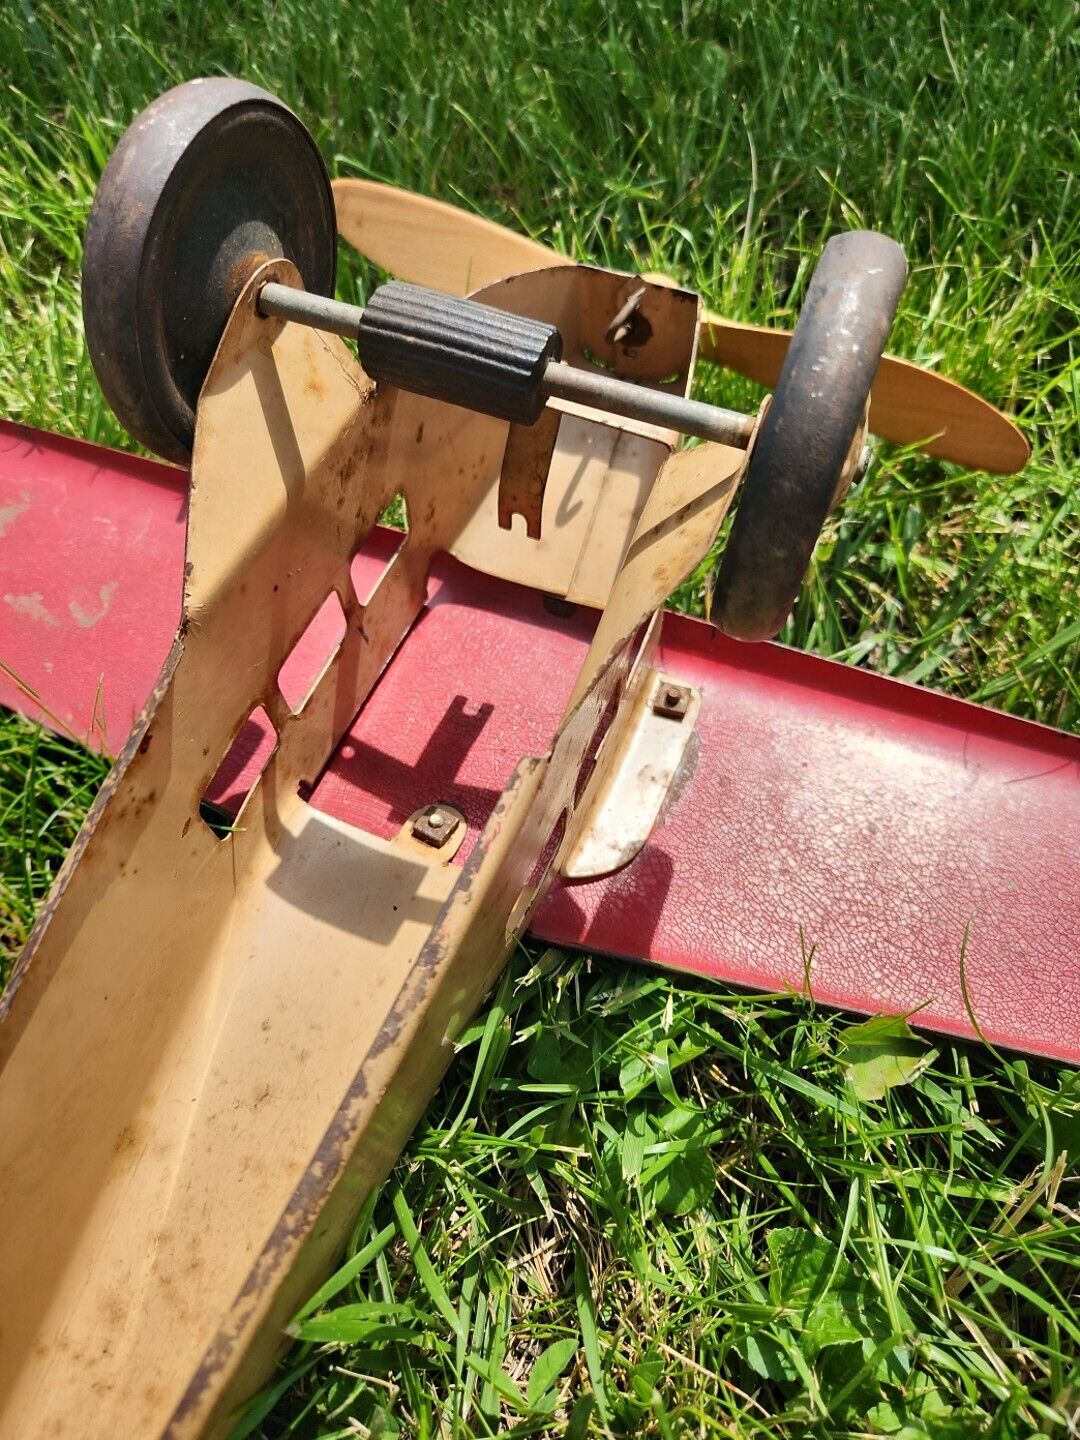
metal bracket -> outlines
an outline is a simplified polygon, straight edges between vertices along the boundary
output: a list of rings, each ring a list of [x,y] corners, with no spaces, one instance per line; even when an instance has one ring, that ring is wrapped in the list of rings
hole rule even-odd
[[[599,878],[623,867],[641,851],[661,816],[670,796],[678,789],[693,755],[691,743],[701,698],[700,690],[683,684],[640,661],[632,676],[618,715],[601,744],[575,828],[575,837],[559,871],[568,879]],[[655,624],[643,650],[654,650],[660,623]]]

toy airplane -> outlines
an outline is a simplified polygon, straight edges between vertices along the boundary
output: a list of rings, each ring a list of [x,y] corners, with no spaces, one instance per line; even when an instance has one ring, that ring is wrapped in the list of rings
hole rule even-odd
[[[379,288],[363,311],[333,301],[336,201],[314,143],[290,111],[250,84],[212,79],[171,90],[134,122],[105,171],[86,238],[86,332],[105,393],[132,434],[185,471],[7,425],[0,429],[2,701],[120,751],[0,1002],[0,1434],[216,1437],[271,1369],[289,1319],[339,1252],[364,1197],[391,1167],[477,1007],[521,934],[868,1011],[914,1012],[915,1024],[1079,1060],[1080,816],[1076,741],[1054,731],[775,646],[753,645],[783,625],[824,518],[861,467],[867,420],[1006,469],[1027,453],[1019,432],[977,398],[900,362],[878,365],[906,273],[900,249],[881,235],[843,235],[826,246],[793,337],[743,350],[776,377],[770,404],[748,417],[687,399],[696,354],[728,333],[686,290],[522,252],[505,270],[447,237],[423,250],[440,292],[400,282]],[[715,579],[711,625],[663,612],[665,598],[703,563],[737,494],[735,521]],[[335,192],[343,232],[364,240],[368,191],[349,181]],[[395,498],[408,514],[407,534],[376,527]]]

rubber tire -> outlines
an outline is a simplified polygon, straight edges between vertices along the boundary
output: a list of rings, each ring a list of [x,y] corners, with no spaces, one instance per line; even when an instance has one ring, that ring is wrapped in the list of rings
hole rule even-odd
[[[750,642],[772,639],[783,627],[795,601],[832,502],[846,460],[865,413],[867,402],[908,272],[902,248],[889,238],[874,232],[848,232],[829,240],[813,275],[775,390],[752,449],[730,535],[715,576],[711,613],[712,622],[727,635]]]
[[[271,94],[243,81],[221,77],[188,82],[163,94],[139,115],[121,138],[101,177],[87,228],[83,268],[83,317],[89,351],[101,388],[118,419],[137,440],[166,459],[186,464],[192,448],[197,398],[235,300],[254,267],[266,259],[287,258],[295,263],[309,291],[332,295],[336,268],[336,219],[329,177],[314,141],[298,118]]]

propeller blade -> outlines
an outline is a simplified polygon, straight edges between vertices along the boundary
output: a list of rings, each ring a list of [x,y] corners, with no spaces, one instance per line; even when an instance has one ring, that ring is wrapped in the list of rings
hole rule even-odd
[[[338,179],[333,184],[339,234],[379,267],[405,280],[462,296],[512,274],[575,263],[551,248],[458,207],[382,183],[357,179]],[[911,362],[887,355],[882,358],[871,396],[870,428],[885,439],[901,445],[919,444],[927,453],[973,469],[1008,475],[1024,467],[1031,450],[1021,431],[997,409],[965,387]],[[776,383],[792,332],[738,322],[704,310],[699,337],[699,357],[772,387]]]
[[[1030,447],[1021,430],[991,404],[963,386],[917,364],[887,354],[882,357],[871,393],[869,425],[874,434],[900,445],[918,445],[929,454],[973,469],[1009,475],[1023,468],[1030,456]],[[703,314],[699,337],[699,359],[717,363],[770,387],[776,384],[792,332],[731,321],[707,311]]]
[[[462,296],[510,275],[572,262],[542,244],[453,205],[377,182],[354,179],[339,179],[332,182],[339,234],[376,265],[401,279]]]

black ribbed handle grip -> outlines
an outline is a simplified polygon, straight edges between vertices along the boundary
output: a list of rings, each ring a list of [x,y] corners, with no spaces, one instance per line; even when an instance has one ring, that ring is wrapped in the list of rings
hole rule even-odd
[[[556,327],[476,302],[445,295],[420,286],[393,281],[377,289],[365,305],[357,337],[361,362],[370,378],[513,422],[531,424],[539,418],[545,402],[542,384],[548,362],[561,357],[562,339]]]

